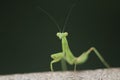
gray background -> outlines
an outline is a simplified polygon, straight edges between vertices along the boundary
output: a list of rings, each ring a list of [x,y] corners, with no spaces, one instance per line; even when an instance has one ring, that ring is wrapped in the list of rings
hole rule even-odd
[[[53,53],[60,52],[61,50],[61,45],[60,41],[56,36],[56,32],[57,34],[58,30],[56,26],[49,18],[46,14],[41,11],[38,7],[45,9],[48,13],[52,15],[61,27],[63,26],[65,18],[69,8],[75,1],[76,0],[6,0],[0,2],[0,56],[0,74],[22,73],[28,72],[32,72],[49,71],[49,64],[51,60],[50,55]],[[101,53],[109,64],[113,67],[119,67],[120,65],[119,60],[120,62],[120,49],[119,51],[120,38],[119,33],[120,35],[119,28],[120,8],[118,0],[81,0],[74,8],[71,14],[65,30],[69,33],[68,39],[70,47],[73,52],[75,56],[79,56],[80,54],[88,49],[93,46],[95,46]],[[77,69],[89,69],[104,68],[103,64],[101,63],[94,53],[92,54],[91,54],[89,59],[85,64],[81,65],[78,66]],[[60,65],[60,63],[56,63],[54,66],[56,71],[57,70],[61,70]],[[73,70],[73,66],[69,66],[69,70]]]

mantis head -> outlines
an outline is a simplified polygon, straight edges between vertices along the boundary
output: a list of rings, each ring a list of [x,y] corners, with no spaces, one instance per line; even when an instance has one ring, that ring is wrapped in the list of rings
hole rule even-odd
[[[63,33],[59,32],[55,35],[58,35],[56,36],[60,38],[58,39],[62,39],[62,38],[67,36],[69,34],[67,32],[63,32],[65,33],[61,32]]]

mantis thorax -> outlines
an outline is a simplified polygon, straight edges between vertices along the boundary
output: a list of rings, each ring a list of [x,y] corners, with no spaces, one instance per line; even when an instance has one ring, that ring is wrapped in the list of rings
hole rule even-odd
[[[68,33],[66,32],[59,32],[55,35],[58,35],[56,36],[60,38],[58,39],[63,39],[61,38],[68,36]]]

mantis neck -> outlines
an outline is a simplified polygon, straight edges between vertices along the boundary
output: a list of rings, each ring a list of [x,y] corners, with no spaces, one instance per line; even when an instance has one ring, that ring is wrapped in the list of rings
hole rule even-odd
[[[68,38],[64,37],[62,39],[62,50],[65,54],[66,50],[70,50],[67,39]]]
[[[74,61],[70,61],[75,59],[75,58],[71,51],[69,47],[68,42],[66,37],[63,37],[62,40],[62,48],[64,55],[65,53],[65,58],[68,63],[73,64],[72,62]]]

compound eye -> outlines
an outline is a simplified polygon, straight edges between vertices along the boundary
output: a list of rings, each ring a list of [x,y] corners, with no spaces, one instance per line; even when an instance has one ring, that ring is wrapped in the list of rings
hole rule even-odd
[[[55,35],[58,35],[56,36],[60,38],[58,39],[62,39],[63,36],[62,33],[59,32]]]
[[[69,33],[65,32],[65,36],[68,36],[68,34]]]
[[[57,33],[56,36],[59,36],[60,34],[61,33]]]

